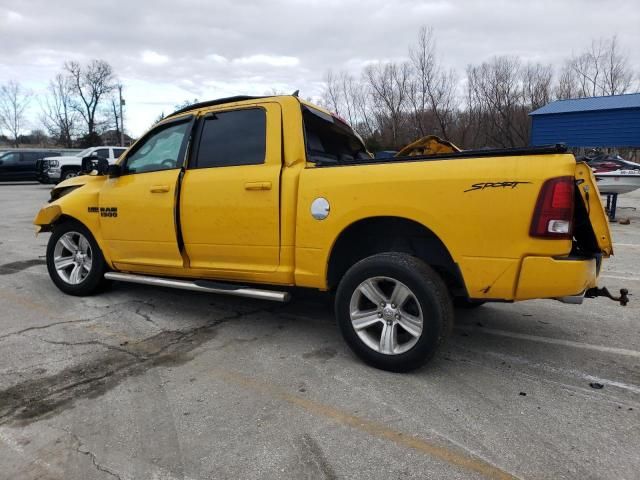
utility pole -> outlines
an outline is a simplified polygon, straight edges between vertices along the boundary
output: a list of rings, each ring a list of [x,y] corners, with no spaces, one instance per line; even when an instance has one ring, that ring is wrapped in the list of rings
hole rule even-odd
[[[120,83],[118,86],[119,93],[119,97],[120,121],[120,145],[124,147],[125,146],[124,139],[124,127],[123,108],[124,104],[125,106],[125,102],[122,96],[122,86]]]

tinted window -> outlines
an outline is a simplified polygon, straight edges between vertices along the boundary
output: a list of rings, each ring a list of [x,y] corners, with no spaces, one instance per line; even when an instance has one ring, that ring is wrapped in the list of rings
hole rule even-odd
[[[124,148],[115,148],[111,150],[113,150],[113,154],[115,158],[120,158],[118,157],[123,154],[126,149]]]
[[[99,149],[94,152],[93,155],[98,156],[105,159],[109,158],[109,149],[105,148],[101,149]]]
[[[303,111],[303,117],[305,133],[305,140],[308,159],[313,162],[338,163],[345,163],[361,160],[365,161],[371,158],[367,152],[361,140],[347,124],[332,116],[318,110],[304,106]]]
[[[266,115],[263,109],[247,109],[235,111],[219,113],[205,119],[202,129],[197,158],[196,167],[200,168],[260,164],[264,163],[266,147]]]
[[[11,152],[13,153],[8,153],[0,157],[0,160],[2,160],[4,166],[17,164],[20,159],[20,154],[15,152]]]
[[[151,133],[127,158],[125,168],[125,173],[137,173],[170,169],[176,168],[183,163],[180,153],[184,138],[191,124],[189,121],[177,124],[171,124],[168,126],[163,126]]]
[[[42,152],[24,152],[23,155],[23,161],[27,161],[34,162],[39,159],[44,157],[46,155]]]

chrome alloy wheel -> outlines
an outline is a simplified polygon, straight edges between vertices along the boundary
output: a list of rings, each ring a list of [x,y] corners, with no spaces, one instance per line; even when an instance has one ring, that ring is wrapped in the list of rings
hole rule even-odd
[[[388,355],[397,355],[408,351],[418,342],[423,330],[423,313],[415,294],[404,284],[390,277],[372,277],[361,283],[353,292],[350,302],[350,317],[352,325],[357,335],[368,347],[377,352]]]
[[[65,283],[72,285],[78,285],[84,281],[91,271],[92,263],[92,250],[90,244],[84,235],[74,231],[70,231],[61,236],[56,243],[54,250],[54,263],[57,274]]]

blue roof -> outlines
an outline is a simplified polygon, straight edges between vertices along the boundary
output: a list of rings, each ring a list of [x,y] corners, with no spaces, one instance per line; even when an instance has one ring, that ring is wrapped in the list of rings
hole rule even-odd
[[[640,108],[640,93],[632,94],[616,95],[554,101],[530,113],[529,115],[538,115],[568,113],[604,110],[610,110]]]

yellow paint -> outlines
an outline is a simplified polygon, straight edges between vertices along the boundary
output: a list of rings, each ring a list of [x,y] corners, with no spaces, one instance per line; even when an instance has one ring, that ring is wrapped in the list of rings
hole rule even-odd
[[[401,447],[408,448],[446,462],[450,465],[480,474],[486,478],[500,480],[511,480],[517,478],[511,474],[479,458],[412,435],[407,434],[388,427],[383,424],[357,416],[336,408],[289,392],[273,384],[262,382],[238,373],[214,368],[210,373],[215,377],[219,377],[229,383],[239,385],[286,402],[316,416],[323,417],[335,422],[366,433],[374,437],[389,441]]]
[[[55,222],[59,218],[62,213],[62,210],[60,206],[54,204],[45,206],[39,211],[35,218],[33,222],[38,227],[37,234],[42,226],[49,225]]]
[[[538,298],[553,298],[581,294],[584,290],[596,286],[596,260],[578,260],[556,259],[545,257],[526,257],[523,261],[516,292],[516,300],[522,300]]]
[[[588,207],[590,214],[591,223],[594,229],[599,247],[606,256],[612,255],[613,251],[612,238],[608,220],[604,210],[596,184],[596,180],[590,167],[580,161],[576,166],[576,172],[575,176],[578,181],[582,180],[585,182],[577,185],[584,202]]]
[[[93,232],[110,266],[118,270],[176,277],[204,278],[327,289],[327,266],[338,235],[356,221],[373,217],[388,216],[404,218],[425,226],[440,238],[459,267],[469,294],[473,297],[500,300],[555,297],[558,291],[575,293],[588,284],[595,284],[595,274],[590,268],[578,275],[574,263],[550,260],[569,256],[572,241],[532,238],[528,234],[534,208],[541,186],[549,177],[575,176],[590,188],[589,209],[600,247],[606,256],[612,252],[609,229],[592,175],[569,154],[472,158],[328,167],[318,167],[306,161],[300,100],[290,96],[249,100],[190,111],[194,116],[243,108],[263,108],[267,115],[267,150],[265,164],[185,170],[178,206],[185,248],[179,248],[175,222],[176,194],[179,169],[126,175],[116,178],[81,176],[64,182],[59,186],[82,185],[43,209],[33,222],[44,227],[55,221],[53,211],[78,219]],[[331,205],[330,215],[321,222],[312,218],[309,205],[318,197],[325,197]],[[104,217],[88,211],[88,207],[118,208],[117,218]],[[474,183],[524,182],[514,186],[473,189]],[[553,267],[532,266],[529,257],[548,259]],[[543,275],[552,270],[554,280]]]

